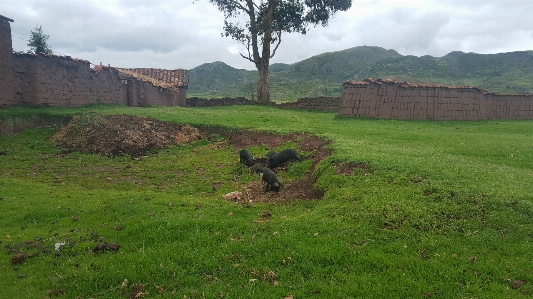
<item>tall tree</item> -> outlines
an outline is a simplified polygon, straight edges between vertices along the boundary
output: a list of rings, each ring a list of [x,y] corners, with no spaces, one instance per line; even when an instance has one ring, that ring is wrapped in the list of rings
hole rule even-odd
[[[310,25],[318,25],[327,26],[330,19],[336,12],[349,10],[352,0],[208,0],[213,4],[217,6],[219,10],[224,13],[225,19],[222,35],[231,38],[245,46],[247,50],[247,56],[240,53],[242,57],[254,63],[259,73],[259,78],[257,94],[259,101],[269,102],[270,98],[268,78],[269,72],[269,61],[275,54],[281,42],[282,33],[298,32],[305,35]],[[239,23],[244,14],[246,21],[245,26]]]
[[[30,46],[31,50],[35,52],[35,53],[39,53],[52,54],[52,49],[48,46],[47,41],[50,35],[46,35],[43,33],[41,25],[39,25],[32,30],[31,33],[29,41],[27,45]]]

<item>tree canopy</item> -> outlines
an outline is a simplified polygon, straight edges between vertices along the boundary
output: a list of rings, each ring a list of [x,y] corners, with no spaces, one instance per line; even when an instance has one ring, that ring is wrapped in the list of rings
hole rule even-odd
[[[268,89],[268,69],[269,61],[275,54],[282,40],[282,33],[298,32],[305,35],[310,26],[322,25],[327,26],[330,19],[336,12],[349,10],[352,0],[220,0],[208,0],[223,13],[225,18],[222,36],[229,37],[244,45],[247,50],[246,54],[239,53],[242,57],[253,62],[258,70],[260,78],[258,84],[258,100],[263,101],[270,101]],[[271,50],[271,45],[275,46]]]
[[[39,26],[35,27],[31,32],[30,38],[27,45],[30,46],[30,49],[35,52],[38,53],[53,54],[52,50],[47,43],[47,41],[49,37],[49,35],[44,34],[42,30],[42,28],[39,24]]]

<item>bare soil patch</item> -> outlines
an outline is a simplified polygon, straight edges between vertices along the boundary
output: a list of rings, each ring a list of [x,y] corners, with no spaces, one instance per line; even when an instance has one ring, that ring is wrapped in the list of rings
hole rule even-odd
[[[265,186],[258,180],[243,186],[243,197],[241,198],[233,199],[234,202],[242,204],[262,202],[279,203],[286,202],[292,200],[318,200],[322,199],[324,192],[314,189],[314,180],[310,178],[307,174],[304,178],[283,184],[279,192],[265,192]]]
[[[361,163],[349,162],[347,163],[338,163],[334,165],[337,174],[342,174],[348,176],[352,174],[355,169],[362,169],[360,170],[365,171],[370,167],[370,163]],[[365,173],[367,172],[362,172]]]

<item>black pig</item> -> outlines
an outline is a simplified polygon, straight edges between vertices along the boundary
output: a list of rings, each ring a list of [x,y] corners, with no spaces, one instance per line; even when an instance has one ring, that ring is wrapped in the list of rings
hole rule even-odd
[[[294,160],[301,161],[301,159],[298,155],[296,151],[293,149],[286,149],[275,155],[269,158],[267,167],[273,168],[277,167],[290,160]]]
[[[278,192],[279,191],[282,184],[281,184],[277,178],[276,174],[269,169],[269,168],[264,167],[260,170],[261,176],[261,180],[266,183],[266,186],[265,191],[274,191]]]
[[[277,154],[275,151],[269,151],[266,155],[267,158],[270,158]]]
[[[248,166],[252,166],[255,164],[253,156],[252,156],[248,150],[244,149],[243,148],[240,152],[240,162],[243,163]]]

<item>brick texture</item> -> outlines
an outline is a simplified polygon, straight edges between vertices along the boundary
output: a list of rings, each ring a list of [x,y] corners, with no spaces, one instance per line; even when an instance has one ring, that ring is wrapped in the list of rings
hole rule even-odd
[[[173,85],[149,77],[135,76],[123,73],[121,69],[103,66],[90,67],[90,61],[75,59],[68,56],[47,55],[42,53],[11,53],[13,64],[11,73],[13,78],[13,92],[14,96],[12,101],[0,100],[0,106],[23,105],[35,105],[72,107],[95,103],[119,104],[133,106],[147,106],[151,105],[164,106],[185,106],[187,86],[178,85],[185,81],[180,81]],[[180,74],[187,76],[187,70],[180,70]],[[10,73],[7,69],[3,74]]]
[[[186,106],[186,91],[188,83],[188,71],[181,69],[173,70],[151,69],[122,69],[98,65],[92,68],[89,61],[65,56],[49,55],[42,53],[23,52],[13,53],[10,24],[13,20],[0,15],[0,107],[4,107],[16,105],[35,105],[72,107],[95,103],[119,104],[123,105],[140,106],[156,105],[161,106]]]
[[[13,105],[15,104],[14,97],[13,67],[13,57],[12,40],[10,24],[13,20],[0,15],[0,107]]]
[[[14,61],[15,91],[15,103],[21,105],[64,106],[68,107],[79,106],[91,103],[101,103],[126,104],[126,89],[116,70],[110,68],[105,70],[97,71],[91,69],[88,61],[73,59],[67,56],[62,57],[51,55],[23,53],[16,53]]]
[[[363,81],[355,82],[349,81],[344,84],[338,114],[342,116],[354,116],[390,119],[475,120],[500,119],[533,119],[533,94],[518,94],[512,95],[489,93],[481,89],[473,87],[402,83],[389,80],[378,80],[368,79]]]

